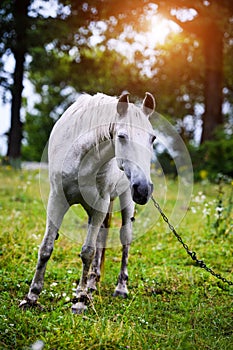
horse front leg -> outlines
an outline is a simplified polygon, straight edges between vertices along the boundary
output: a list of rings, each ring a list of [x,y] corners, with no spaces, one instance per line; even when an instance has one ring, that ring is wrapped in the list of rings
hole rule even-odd
[[[88,289],[91,293],[97,290],[96,284],[100,281],[101,273],[104,266],[105,255],[106,245],[108,234],[111,222],[112,213],[113,205],[113,201],[111,201],[109,207],[108,212],[102,224],[97,237],[96,248],[96,252],[95,256],[93,260],[91,272],[88,279],[87,285]]]
[[[120,197],[121,208],[124,208],[121,210],[122,218],[122,226],[120,232],[120,237],[122,245],[122,253],[121,268],[120,273],[118,277],[118,282],[114,292],[113,296],[120,296],[126,298],[128,294],[127,284],[128,278],[128,272],[127,268],[128,264],[128,258],[130,246],[132,239],[132,222],[134,219],[134,204],[131,198],[131,194],[127,192]],[[129,203],[126,207],[126,203]]]
[[[102,223],[106,214],[100,212],[96,212],[91,216],[89,224],[87,236],[84,244],[82,248],[80,256],[83,264],[82,269],[82,273],[81,277],[76,293],[76,297],[73,303],[72,308],[72,312],[76,314],[80,314],[84,312],[87,308],[87,304],[90,299],[88,292],[88,278],[90,267],[92,263],[95,256],[96,250],[96,242],[99,230]]]
[[[42,290],[44,282],[44,277],[47,263],[52,253],[55,241],[58,237],[58,231],[60,227],[63,217],[69,206],[67,202],[62,202],[61,198],[56,198],[50,194],[48,203],[47,218],[46,229],[45,234],[38,253],[38,259],[35,273],[28,293],[24,300],[20,304],[19,306],[24,309],[33,306],[37,306],[37,301]]]
[[[126,298],[128,295],[127,280],[128,282],[128,272],[127,268],[128,262],[128,257],[130,245],[123,245],[122,249],[122,253],[121,268],[120,273],[118,277],[118,282],[113,295],[114,297],[119,296]]]

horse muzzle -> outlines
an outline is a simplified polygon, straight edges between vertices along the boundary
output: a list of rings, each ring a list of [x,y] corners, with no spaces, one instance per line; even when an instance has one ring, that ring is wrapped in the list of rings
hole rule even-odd
[[[137,181],[139,182],[134,182],[131,187],[131,190],[133,201],[138,204],[143,205],[147,203],[153,191],[153,184],[151,183],[145,182],[141,182]]]

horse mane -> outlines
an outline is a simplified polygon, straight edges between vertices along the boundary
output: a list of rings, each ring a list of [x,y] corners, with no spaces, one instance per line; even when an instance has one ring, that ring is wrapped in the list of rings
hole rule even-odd
[[[87,131],[93,130],[96,137],[97,141],[104,139],[111,139],[111,131],[112,125],[116,122],[117,118],[117,111],[116,107],[117,103],[117,98],[115,97],[109,96],[102,93],[98,93],[92,96],[85,94],[80,96],[80,97],[77,101],[82,107],[82,113],[80,113],[79,121],[79,125],[81,133],[85,133]]]
[[[94,137],[93,141],[96,145],[101,141],[111,139],[112,135],[111,134],[116,123],[120,123],[124,124],[124,127],[130,131],[130,126],[135,125],[145,129],[151,128],[150,122],[149,122],[147,117],[143,114],[140,108],[131,103],[129,105],[126,117],[120,117],[117,112],[117,106],[118,98],[106,95],[102,93],[98,93],[92,96],[88,94],[83,94],[79,96],[75,103],[73,103],[63,115],[62,119],[67,123],[67,119],[73,119],[73,137],[88,135],[92,132]]]

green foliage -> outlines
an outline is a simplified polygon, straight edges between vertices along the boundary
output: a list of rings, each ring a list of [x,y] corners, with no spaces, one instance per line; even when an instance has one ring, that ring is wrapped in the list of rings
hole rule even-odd
[[[157,159],[159,164],[159,167],[161,167],[164,173],[164,174],[168,175],[172,175],[172,176],[176,177],[177,173],[177,170],[174,161],[171,156],[170,156],[168,152],[165,151],[158,153],[156,156]]]
[[[47,45],[35,41],[35,45],[30,48],[30,53],[32,60],[29,67],[30,73],[30,79],[33,83],[37,93],[41,94],[41,102],[36,104],[37,113],[31,117],[31,112],[27,114],[25,138],[27,142],[27,157],[23,148],[23,156],[32,159],[39,153],[33,149],[38,147],[33,142],[32,118],[37,125],[41,124],[41,133],[46,127],[46,117],[51,117],[50,111],[57,110],[53,119],[57,119],[71,100],[65,101],[66,97],[62,93],[67,87],[71,87],[78,92],[85,92],[93,94],[99,91],[112,95],[118,95],[124,90],[128,90],[133,96],[142,98],[145,91],[151,91],[156,97],[158,102],[157,111],[178,121],[181,126],[180,132],[192,140],[195,129],[195,108],[197,103],[204,104],[205,70],[202,41],[198,35],[202,16],[209,15],[214,18],[218,8],[211,3],[208,9],[200,2],[197,12],[202,9],[195,18],[199,25],[188,28],[189,23],[182,23],[173,15],[174,20],[184,27],[184,31],[176,35],[172,33],[164,45],[156,44],[155,48],[148,48],[146,43],[136,45],[136,33],[146,31],[150,20],[149,14],[156,13],[155,8],[147,2],[129,0],[120,5],[107,1],[93,1],[77,2],[71,0],[63,4],[70,5],[71,11],[62,17],[62,6],[59,19],[46,18],[38,18],[35,34],[31,34],[34,39],[42,34],[42,38]],[[230,39],[232,32],[231,27],[228,23],[228,2],[224,2],[225,11],[219,26],[227,27],[227,34],[224,38],[225,51],[224,84],[230,89],[232,60],[230,60],[232,48]],[[131,48],[131,58],[125,57],[119,49],[115,51],[110,49],[110,39],[118,39],[128,24],[130,29],[119,42],[128,44]],[[162,12],[170,18],[169,9],[173,7],[173,2],[166,3],[158,1],[158,13]],[[193,130],[186,132],[184,118],[188,115],[193,116]],[[100,36],[100,43],[95,45],[90,43],[94,31]],[[63,104],[54,97],[60,92],[64,100]],[[226,90],[224,98],[230,102],[230,90]],[[190,1],[185,1],[187,8],[191,5]],[[49,33],[46,38],[43,38],[44,33]],[[49,91],[46,96],[42,90]],[[39,121],[35,121],[36,115]]]
[[[27,133],[27,144],[22,146],[22,159],[28,161],[36,161],[40,162],[45,147],[48,141],[50,133],[54,124],[54,120],[51,118],[46,117],[48,116],[27,115],[27,123],[25,129],[25,133]],[[43,129],[41,126],[43,122]]]
[[[233,325],[232,315],[233,307],[232,298],[233,294],[232,287],[223,284],[204,271],[196,267],[160,219],[156,220],[151,228],[146,230],[140,215],[136,216],[135,229],[145,232],[140,238],[132,243],[129,262],[129,298],[124,300],[111,297],[119,270],[121,248],[108,249],[106,253],[105,275],[99,286],[99,291],[84,316],[72,315],[69,303],[65,304],[73,295],[73,290],[81,272],[81,261],[78,255],[82,247],[62,234],[56,244],[53,255],[48,264],[43,291],[39,301],[45,306],[45,310],[32,309],[25,312],[18,308],[18,304],[27,293],[37,259],[37,251],[42,238],[45,225],[45,209],[40,199],[39,177],[37,171],[14,172],[9,168],[2,168],[0,172],[0,200],[2,228],[0,236],[1,243],[0,328],[1,334],[0,349],[28,349],[40,339],[45,345],[44,349],[70,350],[109,349],[137,349],[141,350],[158,349],[202,349],[223,350],[232,348]],[[210,230],[204,210],[207,202],[214,211],[218,203],[218,185],[195,184],[193,195],[187,215],[178,228],[184,239],[206,263],[229,279],[232,275],[232,234],[217,235]],[[166,210],[172,207],[176,198],[175,183],[169,179]],[[148,204],[145,208],[145,217],[153,218],[155,214],[148,212]],[[228,194],[232,185],[225,184],[223,191]],[[84,221],[76,224],[77,233],[82,229]],[[209,218],[210,224],[215,222],[216,218],[211,214]]]
[[[206,29],[200,30],[203,24],[207,24],[212,21],[224,32],[224,99],[232,104],[231,92],[232,86],[232,27],[229,19],[232,8],[230,1],[217,2],[209,1],[208,6],[199,0],[196,8],[197,14],[192,20],[186,22],[179,19],[178,13],[171,15],[171,11],[174,7],[174,1],[157,1],[158,8],[148,1],[136,0],[127,0],[121,4],[107,0],[99,1],[92,0],[88,1],[59,0],[55,18],[43,13],[33,0],[24,0],[25,4],[34,5],[34,9],[27,12],[25,24],[26,28],[26,35],[24,40],[25,52],[30,56],[31,64],[24,66],[30,80],[34,85],[36,91],[42,99],[35,106],[34,111],[27,111],[27,115],[24,135],[27,145],[23,147],[23,157],[29,159],[39,159],[39,149],[35,130],[41,133],[44,142],[44,130],[49,130],[48,124],[52,125],[71,101],[69,94],[63,94],[67,88],[71,88],[78,92],[84,92],[94,93],[99,91],[118,96],[124,89],[130,91],[133,96],[142,98],[145,91],[151,91],[157,98],[159,112],[183,123],[184,116],[190,115],[195,116],[195,107],[197,103],[203,104],[206,84],[204,83],[205,71],[202,38]],[[148,46],[147,42],[137,42],[136,33],[142,33],[148,30],[151,16],[155,14],[161,14],[175,21],[185,30],[181,33],[171,36],[164,45],[155,44],[154,48]],[[3,55],[14,52],[15,33],[12,1],[4,0],[0,12],[2,45],[0,45],[0,67],[3,66]],[[111,49],[110,39],[116,40],[132,49],[129,57],[125,57],[119,48],[115,51]],[[5,90],[10,90],[9,79],[4,72],[0,76],[0,84]],[[192,2],[188,0],[177,4],[178,8],[193,8]],[[92,44],[93,33],[98,35],[99,44]],[[48,122],[46,118],[53,118]]]
[[[186,33],[181,33],[177,34],[171,33],[163,45],[157,45],[157,50],[153,52],[154,58],[154,64],[151,65],[152,78],[148,79],[146,88],[156,96],[158,103],[157,111],[164,115],[168,115],[172,119],[174,123],[178,120],[183,120],[184,117],[188,115],[195,115],[195,105],[198,103],[203,103],[204,97],[204,89],[203,85],[204,71],[204,64],[202,54],[201,46],[193,36]],[[143,56],[140,59],[145,60]]]
[[[218,187],[218,189],[217,206],[215,210],[215,214],[216,220],[213,224],[213,228],[215,229],[217,235],[223,234],[227,234],[233,232],[232,220],[233,212],[233,183],[232,179],[228,178],[228,177],[221,174],[220,173],[217,179]],[[226,189],[224,185],[226,184],[224,183],[231,183],[231,189],[229,192],[225,193]]]
[[[192,202],[190,209],[194,215],[200,215],[200,212],[202,212],[203,218],[206,224],[206,232],[210,232],[213,237],[227,237],[228,235],[233,233],[232,219],[233,213],[233,181],[227,177],[223,175],[219,175],[216,179],[215,186],[211,185],[215,188],[215,197],[211,198],[205,194],[206,192],[199,191],[197,195],[193,197]],[[208,180],[202,180],[203,187],[208,184]]]
[[[227,133],[221,129],[216,132],[215,140],[206,142],[198,147],[193,147],[189,146],[190,153],[193,164],[194,172],[196,176],[196,179],[202,179],[203,169],[206,173],[205,177],[206,176],[211,180],[215,180],[218,174],[223,174],[228,176],[233,177],[233,170],[232,166],[233,162],[233,140],[231,132],[233,130],[228,130]]]

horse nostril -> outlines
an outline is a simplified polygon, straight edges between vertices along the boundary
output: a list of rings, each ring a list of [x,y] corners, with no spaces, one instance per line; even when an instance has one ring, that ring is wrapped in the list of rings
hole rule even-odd
[[[132,184],[132,197],[135,202],[139,204],[146,204],[153,191],[153,185],[152,183],[144,182],[136,182]]]
[[[142,197],[147,197],[148,195],[149,189],[148,185],[145,184],[140,182],[136,182],[132,184],[132,193],[133,193],[135,197],[144,198]]]
[[[140,184],[138,183],[134,183],[133,186],[132,186],[135,191],[137,191],[138,188]]]
[[[142,194],[149,193],[150,195],[153,191],[153,185],[154,184],[150,183],[147,185],[143,185],[140,183],[134,183],[132,186],[133,190]]]

